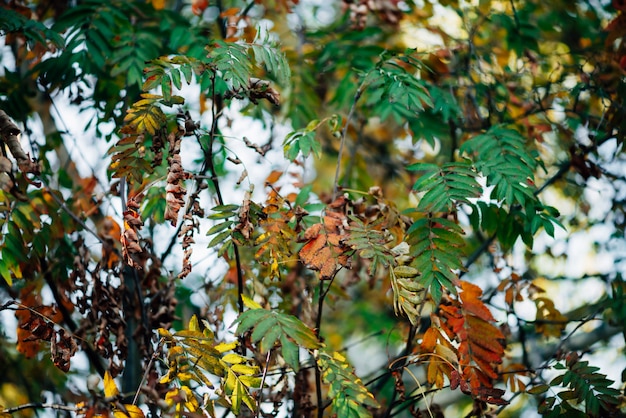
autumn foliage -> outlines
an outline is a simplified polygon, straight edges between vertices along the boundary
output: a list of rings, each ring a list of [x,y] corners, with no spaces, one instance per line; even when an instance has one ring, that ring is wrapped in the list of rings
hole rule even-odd
[[[0,380],[0,417],[62,411],[81,417],[267,417],[524,416],[533,412],[548,417],[618,417],[626,415],[624,350],[626,297],[623,245],[626,182],[623,143],[626,132],[626,4],[621,1],[444,1],[348,0],[322,3],[302,0],[85,1],[11,0],[0,9],[0,35],[7,46],[0,53],[0,365],[6,372]]]

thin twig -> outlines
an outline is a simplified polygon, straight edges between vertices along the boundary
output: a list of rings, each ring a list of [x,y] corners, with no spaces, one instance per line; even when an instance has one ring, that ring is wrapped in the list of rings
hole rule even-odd
[[[227,33],[227,18],[221,18],[219,19],[218,20],[219,24],[218,25],[220,32],[221,38],[225,40]],[[216,3],[217,8],[219,13],[218,16],[221,16],[223,11],[224,11],[223,6],[222,0],[217,0]]]
[[[50,409],[67,411],[72,412],[79,412],[80,408],[73,406],[69,406],[57,404],[41,403],[28,403],[21,405],[1,410],[0,409],[0,413],[5,414],[11,414],[22,410],[29,409]]]
[[[520,23],[516,8],[514,2],[514,0],[510,0],[510,2],[512,9],[516,29],[519,33],[520,27]]]
[[[152,367],[152,365],[158,356],[165,340],[165,338],[161,338],[158,344],[156,349],[152,355],[140,382],[132,402],[132,405],[136,405],[140,391],[141,387],[146,380],[149,373]]]
[[[346,138],[348,128],[351,122],[351,120],[355,112],[357,103],[360,98],[361,97],[365,80],[359,85],[359,86],[356,92],[350,109],[344,126],[342,130],[340,142],[340,146],[338,152],[337,163],[335,173],[335,177],[333,187],[333,200],[336,199],[338,190],[340,169],[341,165],[343,149],[344,149]]]
[[[324,287],[324,280],[320,280],[319,286],[318,307],[316,322],[315,334],[318,340],[320,339],[321,333],[322,316],[324,300],[330,289],[336,276],[337,272],[336,271],[325,290]],[[317,364],[315,368],[316,390],[318,418],[323,418],[323,412],[326,406],[326,405],[322,406],[322,392],[321,371]]]
[[[322,395],[322,390],[321,373],[320,369],[317,365],[315,368],[316,391],[317,403],[317,412],[318,418],[323,418]],[[325,294],[324,289],[324,281],[320,279],[319,288],[318,307],[318,311],[316,321],[316,326],[315,333],[319,341],[322,314],[323,302]]]
[[[411,325],[404,352],[400,358],[399,363],[395,368],[396,369],[403,370],[407,359],[413,348],[413,341],[415,337],[418,326]],[[388,418],[392,416],[392,412],[395,405],[397,394],[397,390],[395,384],[394,386],[393,393],[387,410],[384,417]],[[386,375],[391,377],[391,374]],[[419,311],[421,315],[421,308]],[[400,380],[402,377],[400,375]]]
[[[242,19],[246,17],[253,7],[257,2],[253,0],[254,1],[250,1],[246,7],[244,8],[239,17],[239,19]]]
[[[218,126],[217,127],[218,118],[221,112],[218,112],[217,105],[217,96],[215,90],[215,73],[212,77],[212,106],[211,104],[212,119],[210,135],[210,142],[208,148],[208,154],[206,158],[209,169],[211,173],[211,180],[214,187],[219,204],[223,205],[224,203],[213,159],[213,146]],[[244,287],[240,256],[237,244],[233,242],[233,247],[237,272],[237,284],[238,310],[240,314],[244,312],[243,293],[243,287]]]
[[[259,394],[258,405],[257,417],[260,417],[261,412],[261,408],[263,389],[269,366],[270,358],[272,350],[270,349],[267,354],[266,359],[266,363],[263,371]]]

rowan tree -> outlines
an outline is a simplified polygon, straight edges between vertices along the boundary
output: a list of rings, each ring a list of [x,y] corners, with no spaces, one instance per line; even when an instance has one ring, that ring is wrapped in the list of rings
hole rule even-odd
[[[0,10],[3,70],[0,74],[0,353],[0,416],[66,413],[86,417],[199,416],[388,417],[497,416],[624,417],[626,290],[623,275],[626,176],[622,146],[626,127],[626,6],[625,2],[506,0],[455,1],[346,0],[326,3],[301,0],[111,0],[9,0]]]

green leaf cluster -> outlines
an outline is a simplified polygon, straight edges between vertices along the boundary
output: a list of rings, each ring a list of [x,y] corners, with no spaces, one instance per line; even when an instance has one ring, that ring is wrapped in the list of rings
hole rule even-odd
[[[434,164],[426,164],[420,163],[411,165],[407,168],[412,171],[423,171],[424,173],[414,184],[413,189],[419,193],[424,193],[417,207],[419,212],[452,212],[456,210],[456,206],[460,203],[472,204],[472,199],[479,198],[483,190],[476,179],[478,174],[469,160],[464,160],[457,162],[447,163],[440,167]]]
[[[280,48],[278,42],[271,40],[268,32],[264,39],[258,38],[250,45],[256,64],[265,68],[268,73],[275,77],[279,84],[285,86],[290,83],[291,74],[290,67],[285,54]]]
[[[409,119],[408,124],[412,133],[412,139],[415,144],[420,140],[425,140],[433,149],[437,148],[437,144],[445,141],[450,142],[451,130],[450,123],[459,120],[462,116],[462,111],[457,100],[450,91],[453,89],[444,89],[431,84],[424,84],[426,85],[433,104],[433,108],[427,108],[421,113],[419,117]]]
[[[138,10],[136,6],[117,1],[113,2],[103,2],[96,0],[87,0],[74,7],[57,20],[52,29],[65,34],[66,48],[59,56],[41,63],[38,68],[46,82],[50,83],[55,87],[64,88],[76,80],[90,74],[97,74],[105,79],[122,76],[129,85],[141,86],[144,63],[159,55],[163,47],[162,38],[154,20],[149,19],[152,11],[148,6]],[[76,63],[80,70],[72,69]]]
[[[480,197],[482,189],[477,180],[478,173],[471,161],[466,159],[441,165],[419,163],[409,166],[409,170],[423,173],[414,184],[413,189],[422,195],[415,211],[424,213],[426,216],[415,221],[407,231],[407,241],[410,245],[410,255],[414,258],[410,265],[420,272],[419,284],[428,290],[437,304],[443,295],[443,288],[455,293],[455,284],[459,271],[463,269],[462,255],[465,244],[463,237],[464,231],[457,223],[437,215],[437,213],[455,213],[460,203],[473,205],[476,198]],[[419,301],[423,298],[417,285],[403,286],[397,281],[397,289],[405,294],[404,299],[398,299],[406,305],[403,309],[412,319],[418,315],[407,301]]]
[[[429,290],[434,301],[438,304],[443,294],[443,288],[456,294],[455,285],[458,276],[457,272],[464,269],[461,258],[465,244],[463,237],[463,229],[453,221],[443,218],[421,218],[414,222],[407,232],[407,241],[410,245],[410,255],[415,258],[411,263],[421,274],[419,280],[422,285]]]
[[[487,184],[494,186],[490,197],[508,205],[519,204],[524,207],[528,200],[535,202],[534,171],[537,166],[537,157],[528,147],[525,140],[519,132],[501,125],[490,128],[487,132],[475,136],[461,145],[460,151],[474,157],[475,168],[487,178]]]
[[[286,363],[296,372],[300,369],[299,347],[311,350],[320,348],[321,344],[313,331],[300,320],[294,316],[274,311],[266,310],[259,307],[243,312],[237,320],[237,334],[242,335],[251,329],[250,339],[254,343],[258,343],[262,353],[269,351],[279,344],[281,354]]]
[[[411,73],[406,69],[417,69],[419,62],[409,55],[380,62],[379,66],[367,74],[364,83],[367,87],[365,97],[365,106],[371,106],[374,113],[379,116],[382,121],[392,116],[396,122],[401,123],[405,120],[414,118],[427,107],[433,108],[433,104],[427,88],[423,82],[417,78],[415,73]]]
[[[182,76],[187,84],[191,83],[194,72],[199,72],[201,65],[198,61],[190,57],[184,56],[176,56],[170,57],[164,56],[150,61],[144,70],[145,76],[145,80],[142,86],[142,90],[146,92],[160,86],[162,90],[165,101],[171,101],[172,86],[179,90],[182,88]]]
[[[371,261],[367,268],[368,274],[375,275],[379,267],[388,267],[395,265],[395,257],[387,245],[393,238],[389,232],[381,226],[385,223],[385,219],[381,218],[369,224],[367,224],[356,216],[350,215],[350,226],[348,230],[348,237],[344,242],[354,249],[360,257]]]
[[[8,8],[0,8],[0,35],[5,36],[11,33],[18,33],[24,37],[31,48],[37,43],[46,46],[49,42],[56,47],[62,48],[64,45],[64,39],[55,31],[50,29],[40,22],[29,18],[20,13]]]
[[[296,159],[300,153],[305,158],[313,153],[317,159],[320,157],[322,152],[322,145],[316,138],[316,132],[326,121],[332,133],[335,137],[340,135],[341,119],[337,114],[322,120],[317,119],[311,120],[305,128],[296,130],[288,133],[283,142],[283,149],[285,157],[292,161]]]
[[[550,388],[560,387],[570,389],[558,392],[556,396],[546,397],[541,403],[538,409],[539,413],[546,417],[601,417],[619,403],[618,397],[622,394],[619,390],[610,387],[614,382],[608,379],[605,374],[597,373],[600,369],[594,366],[590,366],[588,361],[568,361],[564,364],[559,362],[553,367],[558,370],[566,370],[563,374],[559,375],[552,380],[549,385],[539,385],[528,391],[536,395],[546,393]],[[576,407],[584,405],[584,413]]]
[[[472,207],[472,212],[469,217],[470,223],[475,230],[481,230],[495,236],[505,249],[511,248],[519,237],[526,245],[531,246],[534,240],[534,236],[542,227],[550,236],[554,236],[555,225],[566,229],[557,218],[559,214],[555,208],[531,202],[524,208],[516,205],[507,211],[504,207],[478,200]]]
[[[213,46],[207,47],[209,53],[208,57],[214,70],[220,78],[227,82],[233,90],[240,91],[245,91],[248,86],[252,71],[252,62],[249,55],[246,46],[238,43],[233,43],[217,40]]]
[[[362,381],[355,375],[353,369],[346,360],[344,356],[337,352],[332,352],[325,350],[320,350],[317,354],[317,364],[321,371],[323,382],[329,385],[328,396],[331,400],[331,415],[341,417],[350,417],[359,418],[374,417],[370,409],[376,409],[380,407],[377,401],[364,385]]]
[[[232,231],[231,227],[235,223],[234,219],[236,219],[240,208],[239,205],[230,204],[228,205],[219,205],[211,209],[214,212],[207,217],[210,219],[221,221],[217,223],[207,231],[206,235],[209,236],[214,235],[208,245],[208,248],[213,248],[219,245],[218,256],[226,254],[232,259],[234,256],[234,243],[232,239]]]

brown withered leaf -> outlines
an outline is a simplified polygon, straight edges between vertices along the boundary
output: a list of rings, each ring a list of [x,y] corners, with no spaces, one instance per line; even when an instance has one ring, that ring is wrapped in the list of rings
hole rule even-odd
[[[143,225],[143,223],[138,213],[134,209],[130,209],[131,206],[129,201],[129,210],[124,212],[124,230],[121,236],[122,254],[124,261],[131,267],[141,268],[141,267],[132,256],[143,252],[143,250],[139,243],[137,232]]]
[[[63,329],[61,329],[51,340],[51,357],[55,366],[66,373],[70,370],[70,359],[76,352],[78,348],[73,336],[72,336]]]
[[[347,253],[351,248],[343,242],[346,235],[344,228],[345,217],[344,213],[328,211],[321,223],[315,224],[310,227],[305,231],[304,238],[307,242],[302,248],[299,253],[302,260],[307,267],[313,270],[320,272],[320,279],[325,280],[332,279],[338,270],[349,265],[349,257]]]
[[[107,215],[101,224],[98,233],[99,237],[106,243],[102,247],[102,263],[106,268],[111,269],[118,264],[120,260],[119,253],[115,247],[115,243],[121,242],[121,228],[117,222],[111,217]]]
[[[62,321],[62,316],[59,310],[54,306],[42,306],[41,299],[34,290],[34,285],[24,287],[21,291],[21,305],[31,309],[23,308],[16,310],[15,315],[18,320],[17,335],[17,350],[28,358],[32,358],[38,353],[41,348],[41,341],[50,341],[54,332],[53,324]]]
[[[192,272],[192,265],[190,259],[193,252],[193,248],[192,246],[195,242],[194,237],[194,231],[199,227],[199,223],[189,213],[183,216],[184,222],[178,235],[178,237],[182,237],[182,248],[184,251],[182,265],[182,269],[178,276],[179,280],[185,277]]]
[[[234,229],[235,231],[239,231],[244,237],[246,239],[250,239],[254,230],[254,226],[250,219],[250,207],[251,199],[252,195],[250,191],[246,191],[243,202],[241,206],[238,214],[239,220]]]
[[[273,88],[271,86],[269,81],[256,78],[250,78],[249,85],[249,98],[253,103],[257,103],[261,99],[266,99],[271,103],[276,106],[280,106],[280,94]]]
[[[168,170],[166,190],[166,207],[164,217],[165,220],[169,220],[172,226],[176,226],[178,221],[178,215],[181,208],[185,205],[184,198],[187,191],[182,185],[182,181],[186,178],[182,165],[180,153],[181,140],[182,136],[171,133],[168,138],[170,149],[169,151],[170,155],[167,159],[168,165]]]

